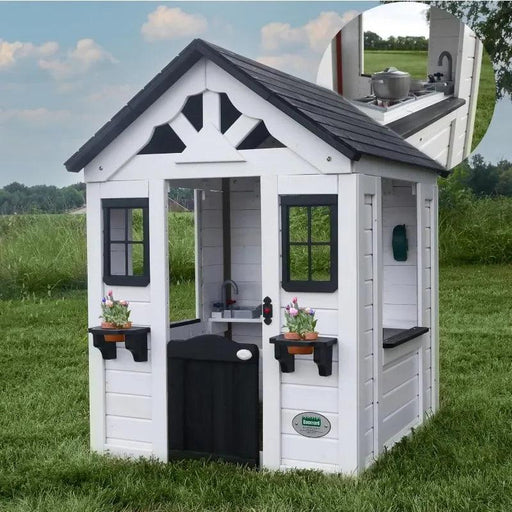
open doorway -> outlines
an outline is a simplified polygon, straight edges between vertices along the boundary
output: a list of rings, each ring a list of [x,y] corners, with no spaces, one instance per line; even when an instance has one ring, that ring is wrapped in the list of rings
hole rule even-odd
[[[199,262],[198,245],[198,217],[196,192],[193,188],[177,187],[173,186],[171,181],[168,196],[168,233],[169,255],[169,291],[170,319],[171,323],[182,322],[199,318],[198,301],[198,266]]]

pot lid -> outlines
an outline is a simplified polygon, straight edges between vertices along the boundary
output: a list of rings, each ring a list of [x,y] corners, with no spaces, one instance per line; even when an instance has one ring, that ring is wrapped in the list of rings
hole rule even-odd
[[[372,78],[380,78],[378,79],[387,78],[399,78],[410,77],[410,73],[398,70],[396,67],[388,67],[382,71],[372,74]]]

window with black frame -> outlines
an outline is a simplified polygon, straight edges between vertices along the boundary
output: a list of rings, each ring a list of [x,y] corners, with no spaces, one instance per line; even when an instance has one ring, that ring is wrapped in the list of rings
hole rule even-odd
[[[293,196],[281,196],[282,234],[282,286],[286,291],[301,292],[331,292],[336,290],[338,286],[337,263],[337,195],[295,195]]]
[[[104,216],[104,264],[103,279],[106,284],[133,286],[145,286],[150,283],[149,260],[149,221],[148,198],[131,198],[129,199],[104,199],[102,203]]]

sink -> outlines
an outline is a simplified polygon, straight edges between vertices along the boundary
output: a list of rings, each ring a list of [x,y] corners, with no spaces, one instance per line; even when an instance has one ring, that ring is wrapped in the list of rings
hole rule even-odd
[[[442,92],[446,95],[448,95],[453,94],[454,90],[454,82],[452,81],[440,81],[436,82],[430,83],[424,88],[428,90],[433,90],[438,92]]]
[[[225,310],[223,316],[225,318],[230,318],[249,319],[260,318],[262,310],[261,305],[255,306],[236,306],[229,310]]]

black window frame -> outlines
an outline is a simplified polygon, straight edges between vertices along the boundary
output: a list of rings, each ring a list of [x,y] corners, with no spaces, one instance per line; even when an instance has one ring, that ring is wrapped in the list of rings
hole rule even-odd
[[[337,230],[338,216],[338,196],[334,194],[324,194],[320,195],[280,195],[281,205],[281,221],[282,231],[281,235],[282,251],[282,287],[285,291],[296,292],[311,292],[328,293],[336,291],[338,287],[338,234]],[[328,281],[315,281],[311,279],[312,265],[311,247],[317,245],[330,245],[331,279]],[[311,237],[311,207],[317,207],[324,206],[329,207],[330,213],[330,242],[312,242]],[[289,213],[290,207],[308,207],[308,237],[306,242],[290,242]],[[308,247],[308,275],[310,279],[306,281],[290,280],[290,245],[302,245]]]
[[[148,198],[124,198],[120,199],[102,199],[103,221],[103,282],[109,285],[132,286],[143,287],[147,286],[150,282],[149,243],[149,203]],[[125,244],[125,270],[127,273],[128,267],[128,245],[143,245],[143,274],[134,276],[132,275],[111,275],[111,244]],[[127,218],[129,209],[141,209],[143,217],[143,236],[142,241],[134,241],[128,239],[128,225]],[[110,209],[125,209],[125,235],[124,240],[111,240],[110,219]]]

